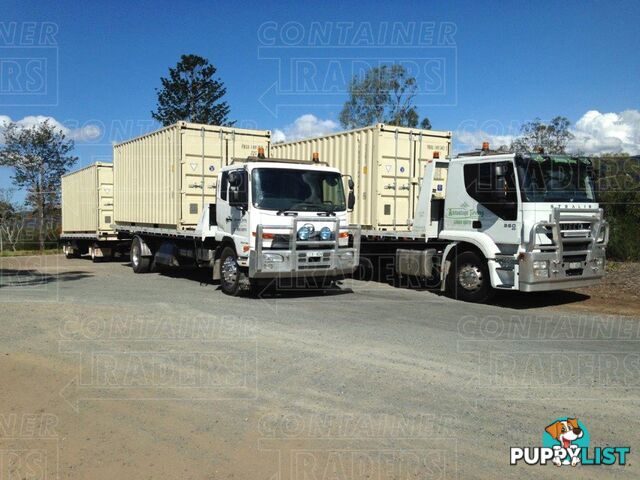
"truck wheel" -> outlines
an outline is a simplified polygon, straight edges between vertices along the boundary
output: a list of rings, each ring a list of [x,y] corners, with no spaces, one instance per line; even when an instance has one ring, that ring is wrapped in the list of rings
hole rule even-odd
[[[231,296],[238,296],[241,290],[241,284],[240,280],[243,273],[242,273],[237,261],[237,256],[233,248],[227,247],[226,246],[221,253],[220,262],[220,274],[221,288],[224,293]]]
[[[68,259],[76,258],[80,258],[80,253],[77,249],[73,249],[71,250],[67,250],[65,254],[65,257]]]
[[[101,257],[98,257],[95,252],[95,247],[91,247],[89,248],[90,254],[90,256],[93,263],[97,263],[101,261]]]
[[[132,240],[130,255],[131,263],[134,273],[145,273],[149,272],[152,260],[152,257],[148,257],[142,256],[142,244],[140,239],[137,237]]]
[[[488,268],[486,263],[476,252],[466,251],[455,257],[452,263],[451,268],[447,276],[447,289],[450,295],[457,299],[468,302],[483,303],[487,301],[492,297],[494,292],[491,285]]]

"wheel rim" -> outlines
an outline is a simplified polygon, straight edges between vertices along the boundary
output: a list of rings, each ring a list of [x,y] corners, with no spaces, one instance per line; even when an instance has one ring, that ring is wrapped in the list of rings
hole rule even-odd
[[[138,267],[140,260],[140,255],[139,248],[137,244],[134,244],[132,248],[131,257],[132,262],[135,267]]]
[[[478,266],[470,264],[465,264],[459,269],[458,274],[458,284],[463,288],[468,291],[477,291],[482,287],[483,283],[483,277],[482,272]]]
[[[229,287],[234,286],[237,280],[238,270],[237,262],[231,255],[224,260],[222,267],[222,277],[225,284]]]

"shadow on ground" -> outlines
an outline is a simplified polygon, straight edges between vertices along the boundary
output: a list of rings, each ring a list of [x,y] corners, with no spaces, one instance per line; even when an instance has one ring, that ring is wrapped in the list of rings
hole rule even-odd
[[[62,282],[78,280],[94,276],[91,273],[83,271],[68,271],[52,274],[42,273],[36,270],[30,269],[12,269],[2,268],[0,271],[0,288],[5,287],[31,287],[40,286],[56,282]]]

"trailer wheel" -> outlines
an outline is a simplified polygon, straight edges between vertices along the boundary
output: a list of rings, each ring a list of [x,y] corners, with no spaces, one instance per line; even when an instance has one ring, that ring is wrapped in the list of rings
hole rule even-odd
[[[222,252],[220,259],[220,274],[221,288],[224,293],[231,296],[238,296],[241,290],[241,276],[243,275],[237,261],[237,256],[234,250],[229,247],[225,247]]]
[[[90,247],[89,246],[90,256],[93,263],[98,263],[101,261],[101,257],[99,257],[96,255],[95,248],[94,246]]]
[[[494,292],[491,285],[487,263],[477,253],[470,251],[465,251],[456,256],[453,261],[447,279],[447,289],[449,294],[455,298],[466,302],[483,303],[488,301],[493,296]]]
[[[80,258],[81,255],[80,254],[79,250],[75,249],[67,249],[65,253],[65,258],[69,259],[76,258]]]
[[[152,259],[151,257],[142,256],[142,247],[141,240],[137,237],[135,237],[132,242],[131,246],[130,257],[132,268],[135,273],[146,273],[150,271]]]

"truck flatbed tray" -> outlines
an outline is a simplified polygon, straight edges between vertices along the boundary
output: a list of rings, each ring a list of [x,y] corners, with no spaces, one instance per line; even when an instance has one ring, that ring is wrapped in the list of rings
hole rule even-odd
[[[192,230],[182,230],[163,228],[139,226],[123,225],[115,224],[117,225],[113,225],[114,229],[119,232],[124,232],[134,234],[138,233],[145,234],[176,238],[201,238],[203,233]]]
[[[61,240],[70,239],[80,239],[103,240],[117,240],[116,232],[100,233],[102,234],[85,232],[86,233],[63,233],[59,236]]]
[[[376,230],[362,230],[361,235],[368,238],[372,237],[376,237],[398,239],[424,239],[426,235],[419,233],[410,231]]]

